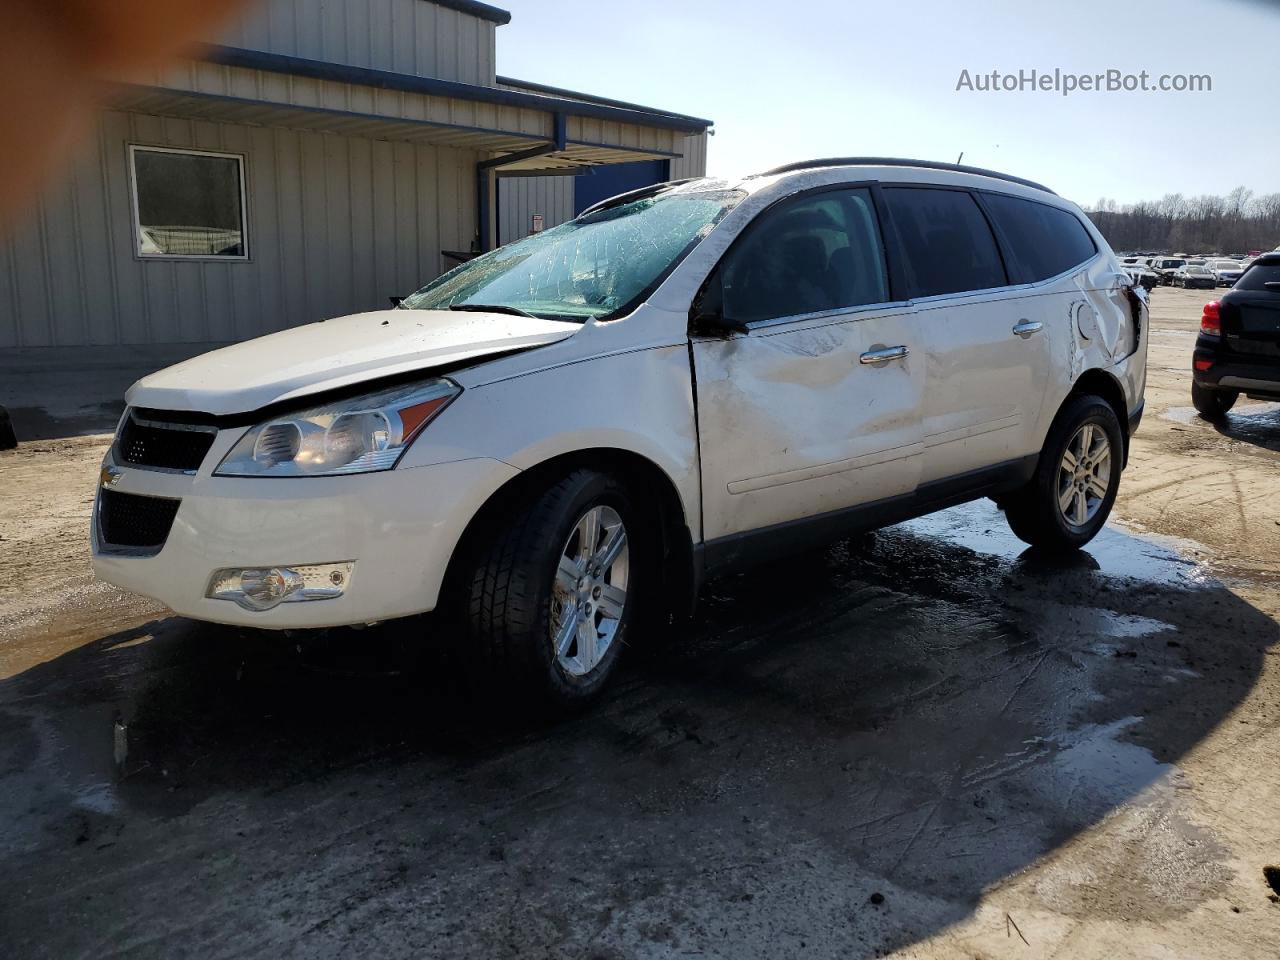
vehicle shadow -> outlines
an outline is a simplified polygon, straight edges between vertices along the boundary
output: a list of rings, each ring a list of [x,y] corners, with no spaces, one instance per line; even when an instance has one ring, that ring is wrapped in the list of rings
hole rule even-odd
[[[1218,433],[1227,438],[1247,443],[1272,451],[1280,451],[1280,403],[1258,403],[1235,408],[1222,419],[1211,424]]]
[[[924,939],[970,916],[993,885],[1071,849],[1075,839],[1124,805],[1162,804],[1157,832],[1187,814],[1177,803],[1178,761],[1226,719],[1254,686],[1277,625],[1172,549],[1110,528],[1090,550],[1064,562],[1016,547],[993,508],[975,505],[709,584],[695,625],[637,643],[611,693],[587,713],[550,719],[464,693],[451,637],[435,635],[422,663],[429,621],[303,638],[230,631],[172,618],[101,638],[0,684],[0,814],[11,827],[0,845],[0,921],[15,956],[84,954],[107,943],[125,952],[326,953],[364,949],[456,957],[698,955],[867,957]],[[1053,909],[1069,913],[1109,883],[1125,884],[1127,918],[1172,919],[1211,895],[1228,875],[1224,852],[1210,837],[1197,846],[1195,869],[1154,876],[1132,855],[1105,877],[1081,868],[1043,881]]]

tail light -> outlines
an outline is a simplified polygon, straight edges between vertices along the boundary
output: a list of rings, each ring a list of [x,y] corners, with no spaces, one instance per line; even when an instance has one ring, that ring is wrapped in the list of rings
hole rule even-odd
[[[1205,304],[1202,315],[1200,327],[1201,334],[1211,336],[1221,336],[1220,301],[1212,301]]]

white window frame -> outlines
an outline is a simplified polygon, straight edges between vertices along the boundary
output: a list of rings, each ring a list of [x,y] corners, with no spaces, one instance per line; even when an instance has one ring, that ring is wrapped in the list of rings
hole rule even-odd
[[[135,259],[147,261],[246,262],[250,260],[250,252],[247,195],[247,164],[245,154],[219,152],[188,148],[181,148],[129,143],[128,148],[128,166],[133,235],[133,248]],[[142,245],[139,199],[135,160],[138,151],[212,157],[236,160],[238,165],[242,255],[199,254],[165,254],[143,253]]]

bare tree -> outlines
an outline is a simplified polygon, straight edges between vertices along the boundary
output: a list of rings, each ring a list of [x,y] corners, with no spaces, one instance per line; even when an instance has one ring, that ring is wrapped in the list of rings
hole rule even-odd
[[[1159,200],[1121,206],[1107,198],[1101,198],[1089,215],[1114,249],[1128,251],[1206,253],[1243,253],[1254,249],[1269,250],[1280,244],[1280,193],[1257,196],[1242,185],[1225,196],[1205,195],[1187,198],[1181,194],[1167,194]]]

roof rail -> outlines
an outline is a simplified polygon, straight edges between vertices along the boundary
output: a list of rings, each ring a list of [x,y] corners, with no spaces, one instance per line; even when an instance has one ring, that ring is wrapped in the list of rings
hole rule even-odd
[[[582,217],[631,202],[647,198],[677,186],[693,182],[705,178],[693,177],[647,185],[601,200],[583,210],[577,216]]]
[[[972,174],[998,179],[1030,187],[1057,196],[1056,192],[1039,183],[1022,178],[982,168],[950,163],[886,157],[846,157],[818,159],[787,164],[768,170],[757,176],[767,176],[825,167],[852,166],[858,165],[912,167]]]

